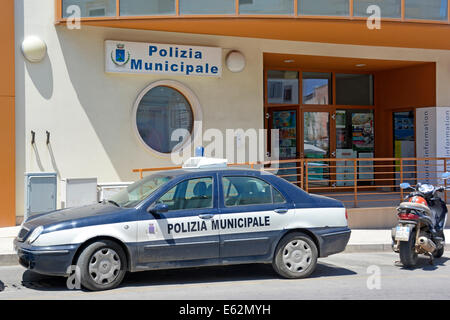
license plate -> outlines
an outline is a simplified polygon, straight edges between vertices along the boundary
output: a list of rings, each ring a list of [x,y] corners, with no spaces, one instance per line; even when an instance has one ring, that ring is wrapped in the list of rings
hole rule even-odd
[[[408,241],[409,239],[410,231],[410,227],[406,226],[397,226],[396,229],[395,240],[400,241]]]

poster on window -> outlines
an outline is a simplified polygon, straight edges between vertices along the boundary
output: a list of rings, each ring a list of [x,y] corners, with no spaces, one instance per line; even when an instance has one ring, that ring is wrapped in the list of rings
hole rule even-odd
[[[373,113],[352,113],[352,142],[354,150],[371,150],[374,146],[374,134],[373,117]]]
[[[414,125],[414,116],[409,112],[398,112],[394,114],[394,139],[404,141],[414,141],[415,132]]]
[[[280,159],[291,158],[295,158],[297,151],[297,145],[296,112],[294,111],[278,111],[273,113],[273,125],[274,129],[279,129],[279,147],[280,153],[279,155]]]

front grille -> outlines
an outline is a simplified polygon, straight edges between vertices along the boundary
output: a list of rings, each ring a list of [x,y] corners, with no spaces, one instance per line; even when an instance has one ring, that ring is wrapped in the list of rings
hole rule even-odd
[[[30,230],[24,227],[23,226],[19,233],[17,239],[21,242],[25,241],[25,240],[28,235]]]

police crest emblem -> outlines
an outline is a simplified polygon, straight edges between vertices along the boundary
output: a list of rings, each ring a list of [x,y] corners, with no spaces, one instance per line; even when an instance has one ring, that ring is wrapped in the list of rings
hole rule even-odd
[[[125,50],[125,46],[126,45],[118,43],[116,49],[111,52],[111,58],[114,63],[118,66],[122,66],[126,65],[129,61],[131,56],[129,52]]]

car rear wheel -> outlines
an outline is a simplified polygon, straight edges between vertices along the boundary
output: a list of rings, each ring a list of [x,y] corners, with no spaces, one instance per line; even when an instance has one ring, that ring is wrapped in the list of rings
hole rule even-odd
[[[292,279],[298,279],[308,277],[314,271],[317,264],[318,252],[317,247],[312,239],[308,236],[302,233],[297,232],[295,233],[291,233],[285,236],[280,242],[277,247],[273,262],[273,268],[281,277]]]
[[[77,265],[79,267],[81,279],[81,285],[85,288],[92,291],[107,290],[117,287],[122,281],[125,275],[127,268],[127,263],[126,256],[121,246],[114,242],[109,240],[102,240],[91,244],[83,250],[78,260]]]

